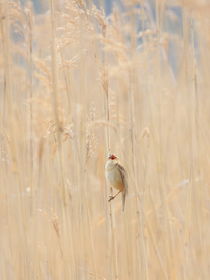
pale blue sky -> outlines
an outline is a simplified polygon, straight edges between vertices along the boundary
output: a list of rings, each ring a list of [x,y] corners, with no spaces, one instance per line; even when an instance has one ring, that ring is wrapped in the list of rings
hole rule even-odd
[[[46,11],[43,10],[42,4],[42,0],[32,0],[33,4],[34,4],[34,8],[37,13],[41,13]],[[106,14],[109,14],[111,12],[112,2],[117,1],[115,0],[107,0],[103,3],[105,3],[105,6]],[[92,0],[94,1],[96,5],[102,1],[99,0]],[[23,5],[25,3],[29,0],[20,0]]]

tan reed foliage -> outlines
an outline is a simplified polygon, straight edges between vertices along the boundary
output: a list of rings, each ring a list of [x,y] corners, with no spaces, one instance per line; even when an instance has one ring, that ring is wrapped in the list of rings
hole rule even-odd
[[[2,0],[0,4],[0,195],[1,256],[0,263],[0,279],[43,280],[55,279],[154,280],[159,279],[182,280],[197,279],[208,280],[210,273],[210,190],[209,153],[210,91],[209,16],[210,5],[207,1],[138,1],[126,0],[120,9],[116,3],[108,16],[104,11],[105,1],[98,1],[100,8],[95,6],[92,1],[75,0],[67,1],[41,1],[44,13],[35,12],[32,3],[21,4],[17,1]],[[110,191],[104,180],[104,165],[108,151],[117,154],[129,173],[129,191],[125,214],[121,210],[121,201],[117,198],[110,204],[107,199]]]

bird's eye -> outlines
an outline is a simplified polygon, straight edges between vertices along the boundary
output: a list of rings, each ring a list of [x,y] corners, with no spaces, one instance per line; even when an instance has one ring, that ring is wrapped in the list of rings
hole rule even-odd
[[[113,160],[117,158],[116,156],[112,154],[112,155],[109,156],[109,159]]]

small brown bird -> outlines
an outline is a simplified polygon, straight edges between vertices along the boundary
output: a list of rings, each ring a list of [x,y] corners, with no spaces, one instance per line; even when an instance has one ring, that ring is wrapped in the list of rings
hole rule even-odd
[[[122,208],[124,212],[125,203],[125,199],[128,189],[127,178],[127,174],[124,168],[117,162],[117,158],[114,154],[110,154],[108,157],[108,159],[105,166],[105,174],[107,182],[113,187],[118,190],[118,193],[113,196],[110,196],[109,201],[113,200],[119,193],[122,193]]]

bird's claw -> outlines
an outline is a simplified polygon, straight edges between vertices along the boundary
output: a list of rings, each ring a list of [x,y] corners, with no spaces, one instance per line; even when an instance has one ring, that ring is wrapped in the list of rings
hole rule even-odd
[[[108,202],[109,202],[114,199],[114,196],[110,195],[109,198]]]

